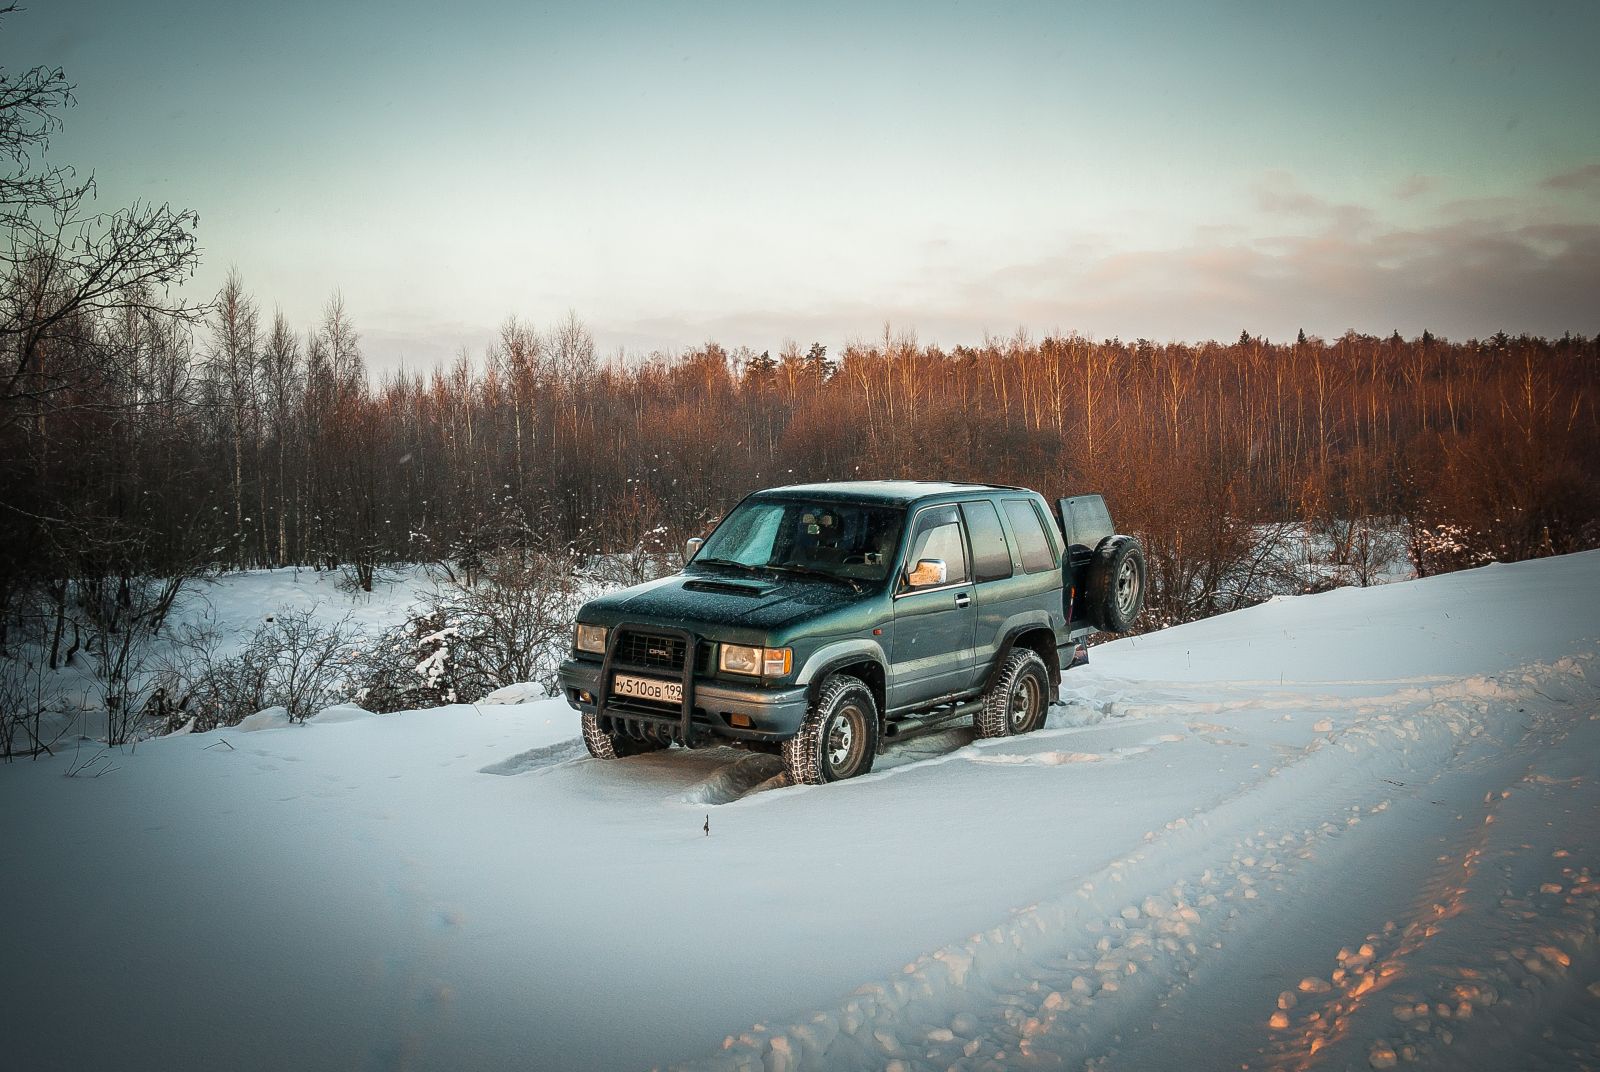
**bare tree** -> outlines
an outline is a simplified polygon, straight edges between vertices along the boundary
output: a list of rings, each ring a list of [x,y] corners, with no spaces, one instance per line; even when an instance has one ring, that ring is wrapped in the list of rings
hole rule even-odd
[[[267,422],[275,460],[274,499],[275,530],[272,534],[275,552],[273,559],[275,566],[289,563],[289,519],[293,502],[288,464],[290,444],[298,438],[297,408],[304,390],[304,378],[299,341],[281,310],[277,310],[262,354],[261,372]]]
[[[245,565],[244,468],[248,443],[250,455],[254,455],[259,427],[259,385],[260,338],[257,307],[244,290],[241,275],[235,270],[230,272],[215,301],[211,344],[206,355],[207,383],[230,449],[231,473],[231,496],[234,518],[233,543],[236,567]]]
[[[61,69],[40,66],[15,74],[0,69],[0,160],[10,165],[0,173],[0,359],[0,426],[72,405],[71,389],[104,373],[118,359],[82,331],[84,320],[130,311],[193,319],[200,311],[166,298],[168,287],[192,275],[199,255],[194,233],[199,220],[195,212],[142,202],[112,212],[96,208],[94,178],[48,161],[49,142],[62,126],[62,114],[74,104],[73,87]],[[0,21],[18,11],[13,3],[0,9]]]

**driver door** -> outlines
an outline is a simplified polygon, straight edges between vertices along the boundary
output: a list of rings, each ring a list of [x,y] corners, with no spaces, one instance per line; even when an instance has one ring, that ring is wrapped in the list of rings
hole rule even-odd
[[[950,504],[921,509],[913,521],[907,552],[896,580],[895,619],[890,648],[891,667],[890,708],[903,709],[967,690],[972,683],[974,659],[973,648],[976,618],[967,543],[957,508]],[[909,576],[921,560],[943,561],[946,575],[943,582],[913,588]]]

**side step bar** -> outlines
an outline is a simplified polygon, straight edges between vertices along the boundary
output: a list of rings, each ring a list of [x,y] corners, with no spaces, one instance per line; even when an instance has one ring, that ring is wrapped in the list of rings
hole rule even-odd
[[[897,742],[948,728],[951,724],[971,716],[982,709],[983,701],[977,700],[953,705],[945,708],[936,708],[931,711],[887,723],[884,730],[884,740]]]

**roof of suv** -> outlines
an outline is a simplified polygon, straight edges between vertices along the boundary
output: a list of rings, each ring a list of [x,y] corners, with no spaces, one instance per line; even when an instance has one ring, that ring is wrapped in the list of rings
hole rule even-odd
[[[768,495],[800,496],[825,500],[854,501],[874,501],[890,504],[902,505],[933,496],[976,492],[1024,490],[1007,486],[926,481],[894,480],[890,481],[842,481],[793,485],[765,490],[757,494]]]

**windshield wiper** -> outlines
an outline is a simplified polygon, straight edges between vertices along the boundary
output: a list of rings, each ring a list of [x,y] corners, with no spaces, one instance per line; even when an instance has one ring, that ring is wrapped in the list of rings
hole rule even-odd
[[[768,564],[765,568],[777,571],[789,572],[807,576],[814,576],[849,585],[857,592],[862,591],[856,579],[839,575],[826,571],[802,565],[787,564]]]
[[[690,564],[695,565],[716,565],[733,567],[748,572],[759,572],[763,568],[732,560],[712,557],[712,558],[696,557]]]

